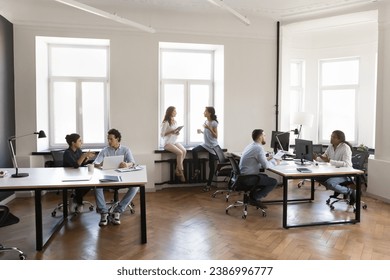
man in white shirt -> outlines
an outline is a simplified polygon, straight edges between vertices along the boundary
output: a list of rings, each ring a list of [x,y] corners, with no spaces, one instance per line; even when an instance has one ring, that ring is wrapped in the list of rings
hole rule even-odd
[[[261,169],[268,169],[271,165],[275,165],[279,162],[271,157],[267,158],[266,153],[263,147],[266,144],[264,131],[261,129],[255,129],[252,133],[252,138],[254,142],[248,145],[244,150],[241,157],[239,165],[241,174],[246,175],[260,175],[260,182],[257,188],[250,193],[251,203],[264,209],[268,207],[261,203],[261,199],[267,196],[269,192],[273,190],[277,184],[277,180],[273,178],[269,177],[265,174],[260,172]]]

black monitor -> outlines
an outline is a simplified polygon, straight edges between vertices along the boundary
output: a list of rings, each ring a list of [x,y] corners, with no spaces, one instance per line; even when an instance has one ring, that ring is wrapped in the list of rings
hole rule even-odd
[[[276,131],[272,131],[271,142],[271,148],[274,148],[274,152],[277,153],[278,149],[279,150],[289,151],[289,144],[290,136],[290,132],[284,132]]]
[[[313,161],[313,145],[311,140],[297,139],[295,141],[295,151],[296,159],[298,159],[300,160],[296,163],[304,165],[307,161]]]

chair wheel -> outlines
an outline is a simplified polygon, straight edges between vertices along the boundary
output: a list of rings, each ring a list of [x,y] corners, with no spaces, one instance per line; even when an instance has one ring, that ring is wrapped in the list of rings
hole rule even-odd
[[[332,204],[330,207],[331,210],[334,210],[335,208]]]
[[[246,219],[247,216],[246,215],[242,215],[242,219]]]
[[[361,207],[366,210],[367,209],[367,205],[366,204]]]
[[[27,257],[25,256],[27,255],[21,254],[19,256],[20,261],[21,260],[26,260]]]
[[[132,208],[130,211],[131,214],[134,214],[135,212],[134,208],[133,210]]]
[[[266,215],[266,212],[263,212],[262,215],[264,217],[266,217],[267,213]]]
[[[326,202],[327,205],[329,205],[330,201],[330,199],[327,199]]]
[[[56,211],[53,211],[51,214],[52,217],[55,217],[56,215]]]
[[[225,213],[228,214],[228,210],[226,208]]]
[[[89,208],[90,211],[93,211],[94,209],[93,205],[92,207],[91,205]]]
[[[212,194],[211,197],[214,198],[216,197],[216,194]]]

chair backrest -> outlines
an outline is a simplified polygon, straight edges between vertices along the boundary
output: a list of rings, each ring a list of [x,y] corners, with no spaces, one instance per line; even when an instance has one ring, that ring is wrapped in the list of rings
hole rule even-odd
[[[256,175],[242,175],[240,171],[239,166],[235,158],[231,157],[227,157],[230,162],[232,167],[232,175],[230,180],[229,183],[231,189],[239,191],[250,191],[250,190],[258,185],[260,180],[260,176]]]
[[[65,150],[53,150],[55,151],[51,151],[51,153],[53,160],[53,167],[63,167],[63,157]]]
[[[366,164],[369,157],[369,152],[367,151],[358,150],[355,148],[353,148],[352,151],[352,162],[353,168],[361,170],[365,170],[365,164]]]
[[[317,154],[321,154],[322,156],[323,152],[323,145],[321,144],[314,144],[312,145],[313,149],[313,153]]]
[[[218,145],[213,148],[213,149],[216,153],[219,163],[225,163],[229,161],[227,160],[223,151],[219,145]]]

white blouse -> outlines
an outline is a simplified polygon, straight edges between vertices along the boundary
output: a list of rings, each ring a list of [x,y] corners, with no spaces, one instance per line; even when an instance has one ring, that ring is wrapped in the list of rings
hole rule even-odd
[[[177,139],[177,134],[172,133],[165,135],[168,132],[175,130],[177,127],[177,123],[175,122],[170,126],[168,121],[164,121],[161,125],[161,132],[160,134],[163,140],[163,146],[165,146],[167,144],[175,144]]]

